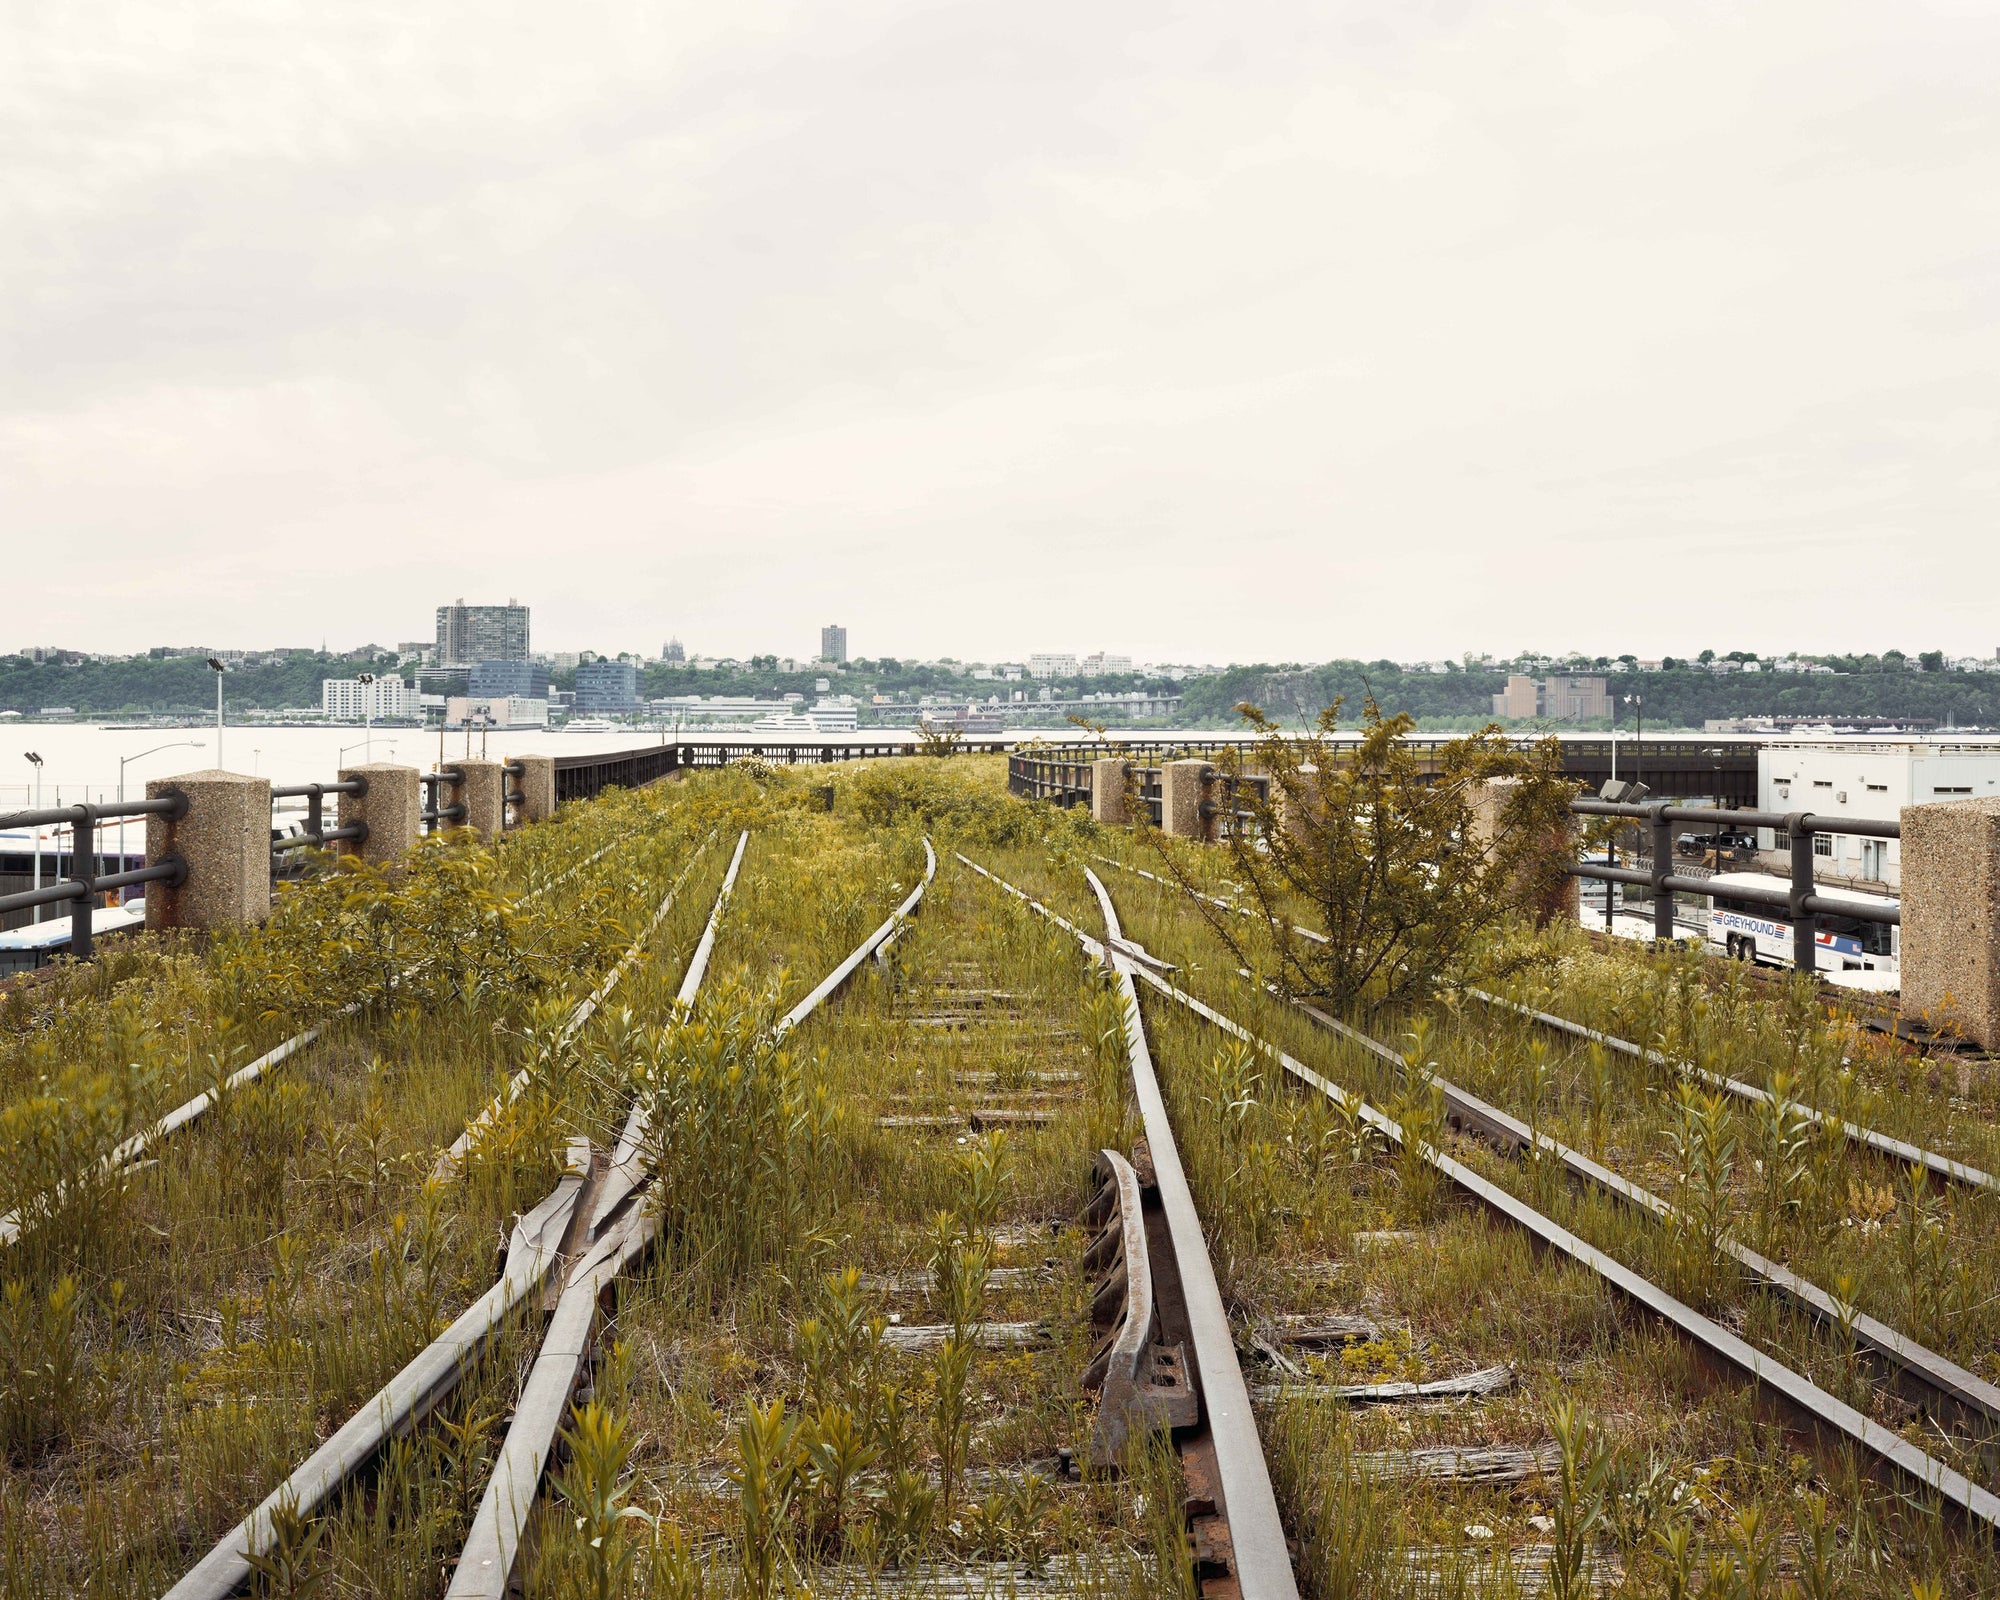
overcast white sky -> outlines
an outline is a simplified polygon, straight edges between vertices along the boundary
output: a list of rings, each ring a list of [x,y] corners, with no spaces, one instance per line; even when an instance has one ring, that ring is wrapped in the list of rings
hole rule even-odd
[[[812,652],[822,621],[846,622],[856,653],[994,658],[1063,647],[1202,661],[1502,651],[1999,647],[2000,6],[1799,0],[1655,5],[1164,3],[1160,0],[621,4],[16,1],[0,13],[1,645],[342,644],[427,637],[441,600],[526,600],[539,648]]]

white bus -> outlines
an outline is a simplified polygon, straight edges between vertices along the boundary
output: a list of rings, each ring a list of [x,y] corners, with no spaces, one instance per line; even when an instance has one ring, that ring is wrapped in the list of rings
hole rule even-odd
[[[1752,872],[1718,873],[1709,880],[1715,896],[1708,920],[1708,945],[1734,958],[1786,969],[1793,965],[1793,926],[1787,910],[1729,895],[1732,886],[1789,894],[1789,880],[1771,874]],[[1830,973],[1866,971],[1893,973],[1899,971],[1900,928],[1896,926],[1822,911],[1816,917],[1816,969]],[[1892,898],[1849,891],[1815,891],[1823,898],[1874,908],[1894,909],[1900,903]]]

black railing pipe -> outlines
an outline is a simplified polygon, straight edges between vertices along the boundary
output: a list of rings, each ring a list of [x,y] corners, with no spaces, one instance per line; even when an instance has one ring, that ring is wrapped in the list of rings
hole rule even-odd
[[[94,953],[93,904],[96,895],[110,888],[169,877],[174,869],[98,876],[100,856],[95,830],[102,821],[143,816],[161,816],[172,820],[185,815],[188,803],[185,794],[170,792],[164,795],[107,805],[80,804],[75,806],[24,811],[0,817],[0,827],[68,825],[72,833],[70,872],[67,878],[37,890],[0,897],[0,912],[70,901],[71,955],[78,961],[91,959]],[[60,851],[55,852],[59,869]]]
[[[41,826],[69,826],[76,823],[80,814],[90,820],[86,825],[99,821],[158,815],[174,821],[185,815],[188,802],[184,794],[173,792],[159,796],[131,801],[37,809],[0,814],[0,830]]]
[[[1654,892],[1654,936],[1663,942],[1673,938],[1672,897],[1676,892],[1736,900],[1785,913],[1792,926],[1794,968],[1805,973],[1817,970],[1818,917],[1834,914],[1883,925],[1900,926],[1900,908],[1816,893],[1814,838],[1820,834],[1901,839],[1900,821],[1733,809],[1677,806],[1660,802],[1631,804],[1579,798],[1571,803],[1572,814],[1646,821],[1653,855],[1648,871],[1579,862],[1570,868],[1572,875],[1607,884],[1607,918],[1611,884],[1645,886]],[[1717,827],[1768,828],[1787,837],[1790,884],[1783,890],[1736,884],[1718,892],[1708,880],[1674,874],[1671,862],[1674,824],[1707,823]]]

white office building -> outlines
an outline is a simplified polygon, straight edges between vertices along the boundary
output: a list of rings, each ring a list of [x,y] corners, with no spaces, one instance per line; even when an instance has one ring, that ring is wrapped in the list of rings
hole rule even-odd
[[[1905,806],[2000,795],[2000,742],[1856,740],[1777,742],[1759,751],[1759,809],[1778,813],[1809,812],[1823,818],[1847,816],[1872,820],[1897,820]],[[1834,833],[1814,835],[1817,876],[1868,885],[1900,886],[1900,842]],[[1783,834],[1763,829],[1758,841],[1761,850],[1783,849]]]
[[[364,721],[412,717],[417,716],[419,703],[417,691],[399,675],[387,674],[365,683],[358,679],[326,679],[322,685],[322,712],[329,720],[360,723]]]
[[[1038,652],[1031,653],[1028,659],[1028,669],[1030,676],[1040,681],[1071,678],[1078,676],[1079,666],[1078,658],[1072,653],[1054,653]]]
[[[489,728],[542,728],[548,725],[549,702],[546,698],[514,696],[449,696],[445,702],[445,722],[448,727],[463,728],[469,723]]]
[[[705,697],[697,695],[660,697],[649,702],[652,713],[670,724],[748,727],[758,719],[775,715],[795,714],[803,703],[803,695],[792,693],[780,699],[718,695]]]

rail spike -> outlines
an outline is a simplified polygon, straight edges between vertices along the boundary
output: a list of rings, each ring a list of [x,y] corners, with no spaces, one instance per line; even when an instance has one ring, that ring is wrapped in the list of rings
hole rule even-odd
[[[1199,1398],[1192,1386],[1184,1343],[1164,1343],[1147,1238],[1145,1195],[1153,1186],[1120,1153],[1102,1149],[1094,1166],[1100,1182],[1084,1213],[1086,1222],[1100,1227],[1083,1261],[1093,1280],[1092,1321],[1101,1334],[1082,1380],[1084,1390],[1101,1395],[1090,1438],[1090,1461],[1099,1470],[1119,1466],[1132,1433],[1191,1428],[1200,1422]]]

